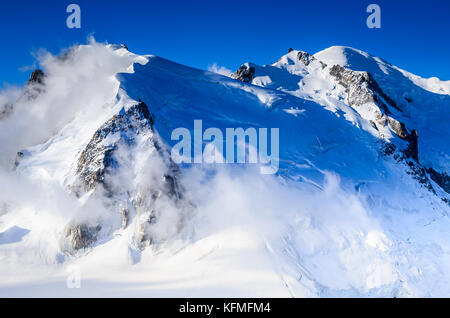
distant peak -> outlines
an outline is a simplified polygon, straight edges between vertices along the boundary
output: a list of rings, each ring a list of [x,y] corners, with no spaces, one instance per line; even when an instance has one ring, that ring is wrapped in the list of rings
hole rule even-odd
[[[43,80],[45,76],[44,72],[42,70],[38,69],[37,69],[33,71],[28,82],[29,84],[34,83],[36,83],[43,84]]]

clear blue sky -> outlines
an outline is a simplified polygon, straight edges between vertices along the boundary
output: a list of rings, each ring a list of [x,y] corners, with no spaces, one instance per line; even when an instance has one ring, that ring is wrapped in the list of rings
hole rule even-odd
[[[450,80],[450,1],[446,0],[335,0],[279,0],[275,1],[261,0],[201,0],[129,0],[125,1],[113,0],[15,0],[0,2],[1,51],[0,56],[0,87],[6,83],[23,84],[29,76],[30,71],[19,71],[22,67],[34,64],[32,53],[43,47],[54,53],[75,43],[85,43],[88,35],[93,34],[97,41],[113,43],[124,43],[135,53],[158,55],[186,65],[204,69],[214,62],[233,70],[246,61],[265,64],[275,61],[291,47],[313,53],[333,45],[351,46],[368,52],[416,74],[426,77],[437,76],[444,80]],[[82,29],[67,29],[66,24],[66,6],[71,3],[81,5]],[[365,22],[367,17],[366,8],[369,3],[378,3],[381,7],[382,29],[368,29]]]

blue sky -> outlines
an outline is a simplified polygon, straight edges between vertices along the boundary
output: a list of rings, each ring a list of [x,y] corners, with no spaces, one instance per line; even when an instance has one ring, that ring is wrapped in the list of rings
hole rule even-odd
[[[146,0],[56,0],[16,0],[12,1],[0,1],[0,24],[2,39],[0,58],[0,85],[11,84],[23,84],[29,76],[30,70],[23,71],[23,67],[33,65],[33,53],[42,47],[54,53],[75,43],[86,43],[87,36],[93,34],[97,41],[113,43],[125,43],[132,52],[143,54],[155,54],[183,64],[203,69],[214,63],[234,70],[243,63],[249,61],[259,64],[265,64],[275,61],[291,47],[313,53],[333,45],[347,45],[369,52],[413,73],[426,77],[436,76],[444,80],[450,80],[450,0],[369,0],[347,0],[343,1],[305,0],[239,0],[166,0],[162,1]],[[67,29],[66,24],[66,6],[72,2],[81,6],[81,29]],[[381,29],[370,29],[366,27],[366,6],[372,2],[381,6]]]

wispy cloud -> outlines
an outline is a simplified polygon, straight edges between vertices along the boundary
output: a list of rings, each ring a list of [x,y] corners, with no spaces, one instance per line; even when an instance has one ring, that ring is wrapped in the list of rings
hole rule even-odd
[[[221,66],[218,66],[217,63],[214,62],[213,64],[208,66],[208,71],[220,74],[226,76],[230,77],[233,72],[225,67]]]

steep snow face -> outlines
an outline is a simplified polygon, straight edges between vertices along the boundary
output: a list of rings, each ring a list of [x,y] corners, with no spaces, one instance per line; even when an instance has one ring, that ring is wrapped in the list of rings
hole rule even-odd
[[[28,285],[39,286],[39,295],[78,296],[102,295],[152,296],[448,296],[450,283],[449,206],[443,200],[449,197],[405,150],[411,143],[400,124],[391,124],[397,114],[382,86],[379,90],[364,70],[341,69],[307,53],[293,50],[272,65],[245,64],[232,78],[191,68],[154,56],[136,56],[122,47],[93,44],[74,52],[62,65],[80,68],[73,78],[71,72],[61,72],[53,62],[45,70],[44,89],[30,104],[41,105],[56,88],[50,83],[70,81],[69,87],[82,96],[80,106],[74,94],[61,92],[59,103],[76,106],[59,119],[44,143],[29,138],[11,148],[21,152],[14,171],[0,171],[0,183],[9,185],[0,195],[0,294],[13,296],[36,292]],[[203,128],[216,127],[220,129],[258,127],[280,128],[280,168],[277,175],[261,175],[257,165],[220,165],[198,164],[174,166],[165,151],[176,142],[170,138],[174,128],[185,127],[194,135],[195,119],[202,119]],[[66,289],[66,269],[80,269],[82,289]],[[93,78],[80,61],[80,56],[101,68]],[[0,129],[13,126],[16,117],[10,115],[0,122]],[[88,88],[98,80],[99,91]]]

